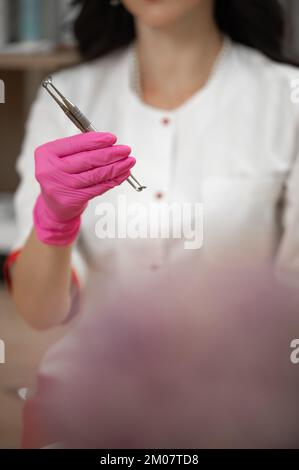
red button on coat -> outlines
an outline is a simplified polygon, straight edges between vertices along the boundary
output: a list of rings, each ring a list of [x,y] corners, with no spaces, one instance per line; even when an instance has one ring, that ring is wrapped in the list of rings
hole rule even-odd
[[[164,125],[168,125],[170,123],[170,119],[166,117],[162,119],[162,124]]]

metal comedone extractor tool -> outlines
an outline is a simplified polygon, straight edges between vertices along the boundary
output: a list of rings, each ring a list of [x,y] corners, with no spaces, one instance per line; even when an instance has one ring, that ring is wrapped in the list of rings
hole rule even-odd
[[[74,124],[82,133],[93,131],[98,131],[87,118],[80,110],[77,106],[76,106],[70,101],[56,88],[52,82],[52,78],[48,77],[47,79],[43,81],[43,86],[56,102],[65,114]],[[135,177],[131,174],[127,180],[130,185],[137,191],[139,192],[146,188],[146,186],[142,186]]]

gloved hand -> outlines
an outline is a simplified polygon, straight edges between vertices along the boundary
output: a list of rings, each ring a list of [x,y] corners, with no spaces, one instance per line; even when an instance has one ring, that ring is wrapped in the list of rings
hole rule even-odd
[[[35,204],[33,216],[36,233],[40,241],[52,245],[68,245],[74,241],[79,231],[81,215],[86,207],[89,200],[104,193],[110,189],[126,180],[130,174],[130,170],[135,164],[135,158],[129,156],[131,151],[130,147],[122,145],[115,145],[116,137],[110,133],[90,132],[46,143],[35,150],[35,176],[41,187],[41,192]]]

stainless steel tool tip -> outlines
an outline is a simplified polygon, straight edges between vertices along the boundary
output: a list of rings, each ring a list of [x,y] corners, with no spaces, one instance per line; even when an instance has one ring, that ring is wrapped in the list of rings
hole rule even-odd
[[[47,86],[52,84],[52,76],[48,76],[42,83],[43,87],[46,88],[47,88]]]

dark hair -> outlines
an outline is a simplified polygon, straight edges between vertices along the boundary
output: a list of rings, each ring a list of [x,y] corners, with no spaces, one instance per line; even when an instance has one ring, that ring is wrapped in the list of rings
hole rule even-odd
[[[284,44],[286,25],[286,14],[279,0],[215,0],[215,18],[219,28],[234,41],[258,50],[273,60],[285,63],[295,63],[284,54]],[[112,6],[109,0],[75,0],[74,3],[81,6],[80,12],[74,24],[74,30],[80,52],[83,60],[91,60],[105,55],[113,51],[126,46],[132,42],[135,37],[134,17],[127,11],[123,5]]]

